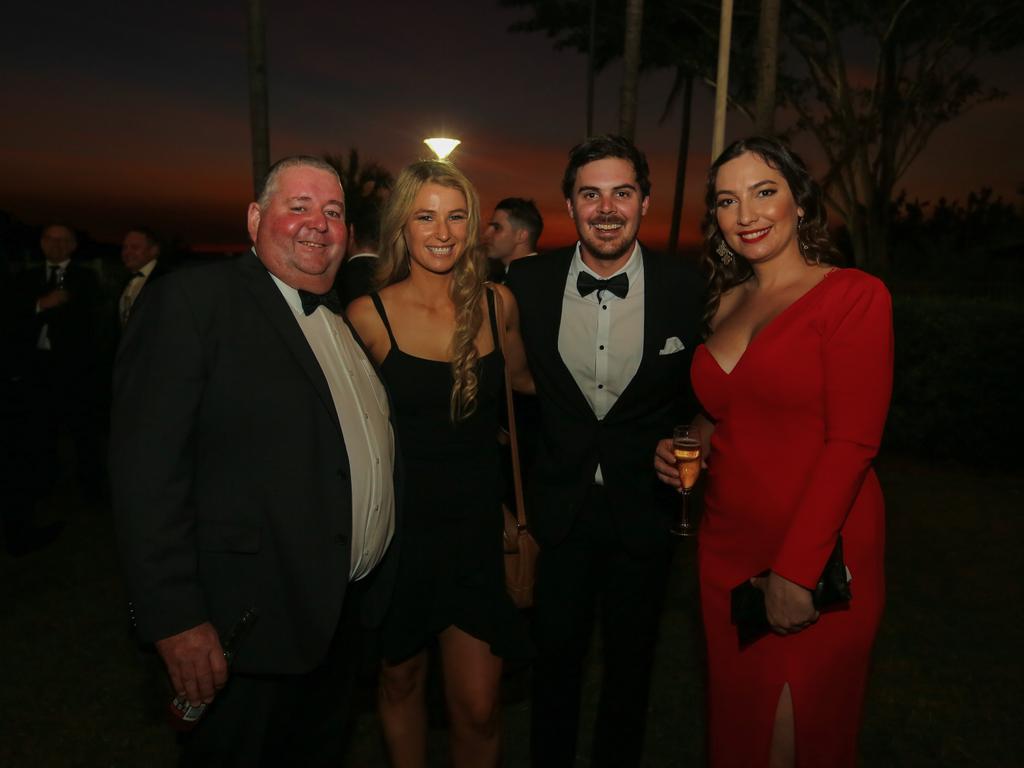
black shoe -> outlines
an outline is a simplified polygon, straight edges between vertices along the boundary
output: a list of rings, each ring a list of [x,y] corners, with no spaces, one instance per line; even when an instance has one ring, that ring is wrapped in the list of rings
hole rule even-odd
[[[9,536],[7,542],[8,552],[15,557],[22,557],[47,546],[58,538],[64,526],[64,522],[56,522],[42,526],[28,525],[21,527],[16,536]]]

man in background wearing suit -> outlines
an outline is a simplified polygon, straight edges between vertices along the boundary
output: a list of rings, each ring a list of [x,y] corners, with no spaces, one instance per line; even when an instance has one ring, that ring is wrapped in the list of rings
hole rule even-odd
[[[72,259],[78,244],[72,228],[54,223],[44,228],[39,241],[44,263],[19,275],[3,308],[5,347],[4,438],[3,518],[8,550],[19,556],[44,546],[58,535],[60,523],[39,527],[31,521],[38,502],[49,494],[64,473],[59,442],[69,436],[74,449],[75,473],[81,495],[88,502],[96,501],[101,495],[97,398],[102,377],[98,346],[100,294],[98,280],[94,271]]]
[[[161,252],[159,240],[154,232],[146,227],[136,227],[129,230],[124,236],[121,255],[122,262],[129,276],[118,298],[118,318],[122,328],[126,325],[134,305],[145,287],[156,281],[168,271],[160,259]]]
[[[215,702],[183,743],[182,765],[338,765],[344,756],[345,699],[355,658],[348,644],[354,632],[353,609],[360,606],[365,620],[378,621],[385,609],[393,579],[394,551],[385,559],[395,528],[394,444],[387,396],[369,360],[341,316],[332,286],[346,243],[344,196],[336,171],[316,157],[283,159],[271,168],[258,201],[248,207],[248,225],[254,251],[234,261],[168,274],[135,307],[121,344],[115,370],[111,449],[115,520],[135,621],[141,640],[154,643],[168,670],[174,691],[194,704]],[[236,651],[230,681],[220,639],[250,607],[259,617]]]
[[[537,256],[537,244],[543,229],[543,218],[532,200],[518,197],[506,197],[498,202],[481,239],[487,250],[492,281],[504,284],[510,263],[520,259]],[[513,393],[514,408],[517,430],[517,439],[523,487],[528,487],[531,469],[535,460],[540,427],[540,409],[535,395]],[[509,510],[516,510],[510,443],[503,443],[501,464],[504,481],[503,502]],[[507,426],[507,415],[502,415],[502,424]]]
[[[482,242],[487,248],[493,280],[503,284],[510,264],[519,259],[537,255],[537,244],[543,229],[543,219],[532,200],[515,197],[508,197],[499,201],[482,236]]]
[[[375,186],[367,190],[350,190],[347,198],[348,244],[348,256],[339,270],[335,286],[344,306],[374,290],[374,275],[377,267],[380,231],[380,214],[390,187]]]
[[[592,138],[571,150],[562,190],[580,240],[574,248],[512,263],[507,282],[520,304],[523,337],[541,408],[542,433],[527,506],[530,525],[541,547],[536,584],[534,625],[539,654],[534,669],[531,752],[534,766],[573,766],[578,730],[583,661],[589,647],[596,611],[600,612],[603,643],[603,675],[592,756],[594,766],[640,765],[652,661],[671,555],[669,527],[679,499],[660,490],[653,469],[653,451],[659,439],[695,414],[688,372],[701,318],[701,283],[695,271],[681,261],[667,259],[640,246],[636,235],[651,198],[645,155],[620,136]]]

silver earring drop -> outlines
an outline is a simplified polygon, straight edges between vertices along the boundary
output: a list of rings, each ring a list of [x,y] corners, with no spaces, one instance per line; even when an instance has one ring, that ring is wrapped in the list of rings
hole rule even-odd
[[[720,240],[720,241],[716,248],[716,252],[720,258],[722,264],[728,266],[732,264],[733,260],[733,254],[726,244],[724,240]]]

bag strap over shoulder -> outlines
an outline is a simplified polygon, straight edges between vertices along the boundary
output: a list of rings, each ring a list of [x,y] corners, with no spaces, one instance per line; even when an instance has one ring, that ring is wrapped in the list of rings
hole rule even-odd
[[[503,305],[500,294],[492,283],[486,284],[494,297],[497,318],[498,336],[495,340],[501,350],[505,360],[504,369],[505,389],[508,418],[508,428],[510,440],[517,522],[520,529],[525,529],[527,525],[525,510],[521,471],[511,377],[506,351],[506,325]]]

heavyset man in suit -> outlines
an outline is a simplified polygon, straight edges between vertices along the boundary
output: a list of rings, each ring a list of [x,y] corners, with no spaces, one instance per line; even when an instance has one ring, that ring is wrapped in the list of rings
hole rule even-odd
[[[646,157],[624,138],[607,136],[589,140],[571,150],[562,190],[580,240],[574,248],[512,263],[507,282],[521,307],[521,327],[542,413],[542,433],[527,506],[531,528],[540,545],[534,622],[538,651],[534,672],[531,752],[534,766],[571,767],[575,758],[583,664],[598,609],[602,623],[604,671],[592,755],[593,766],[640,765],[653,653],[670,563],[670,522],[679,500],[661,490],[652,470],[652,453],[659,439],[695,414],[688,371],[701,317],[701,283],[695,271],[681,261],[667,259],[640,246],[636,235],[649,204],[650,185]]]
[[[152,287],[126,327],[115,369],[111,454],[115,518],[135,623],[142,640],[155,643],[176,692],[194,703],[215,702],[184,743],[182,765],[339,765],[344,753],[342,700],[352,654],[347,647],[355,593],[360,593],[364,620],[378,620],[386,606],[393,577],[395,516],[394,449],[388,399],[374,369],[342,318],[331,287],[346,246],[344,198],[337,172],[315,157],[292,157],[273,165],[258,201],[248,208],[248,227],[255,249],[236,261],[174,272]],[[240,645],[229,677],[219,639],[252,606],[259,618]]]

